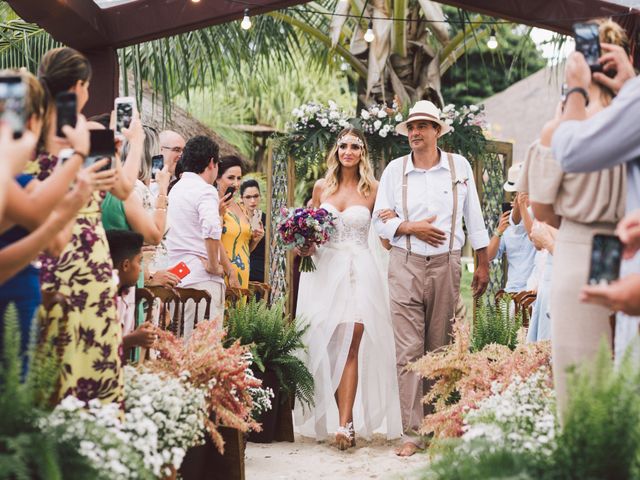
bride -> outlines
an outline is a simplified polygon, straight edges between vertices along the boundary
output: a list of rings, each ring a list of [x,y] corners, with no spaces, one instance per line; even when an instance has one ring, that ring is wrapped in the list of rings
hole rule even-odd
[[[313,255],[316,271],[301,274],[296,315],[310,325],[305,340],[308,350],[306,363],[315,380],[315,405],[311,410],[296,406],[295,418],[298,431],[303,435],[322,440],[335,431],[335,444],[341,450],[355,446],[355,434],[369,438],[374,431],[384,433],[389,439],[398,437],[402,434],[393,334],[389,312],[387,287],[383,276],[381,262],[377,262],[375,250],[381,248],[378,238],[371,232],[371,213],[374,205],[378,184],[373,175],[365,139],[359,130],[349,127],[341,132],[327,159],[327,174],[314,185],[312,207],[322,207],[335,216],[336,229],[329,242],[318,248],[314,245],[296,251],[301,256]]]

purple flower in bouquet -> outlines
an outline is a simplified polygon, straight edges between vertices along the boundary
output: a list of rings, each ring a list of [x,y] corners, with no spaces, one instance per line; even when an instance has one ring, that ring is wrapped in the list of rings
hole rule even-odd
[[[291,210],[284,208],[281,210],[282,220],[278,228],[279,240],[286,249],[308,247],[313,244],[317,246],[321,245],[327,242],[335,229],[334,216],[326,210],[322,208],[317,209],[313,208],[298,208]],[[311,257],[303,257],[299,269],[302,272],[307,272],[314,271],[316,267]]]

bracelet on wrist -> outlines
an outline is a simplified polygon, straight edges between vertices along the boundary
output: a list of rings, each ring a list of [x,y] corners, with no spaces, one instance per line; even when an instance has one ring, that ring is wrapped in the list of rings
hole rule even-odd
[[[499,230],[496,230],[496,234],[495,232],[496,237],[500,238],[502,237],[504,232],[500,232]]]
[[[570,89],[566,92],[565,99],[565,104],[571,94],[574,93],[579,93],[584,97],[585,101],[585,107],[587,107],[588,106],[590,101],[588,93],[584,88],[580,87],[574,87]]]
[[[86,160],[87,154],[85,154],[79,151],[74,149],[72,153],[72,155],[77,155],[81,157],[83,161]]]

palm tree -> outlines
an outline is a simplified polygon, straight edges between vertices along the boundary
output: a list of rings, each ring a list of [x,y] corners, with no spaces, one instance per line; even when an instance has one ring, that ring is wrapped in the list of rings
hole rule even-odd
[[[301,56],[316,66],[334,67],[343,63],[350,65],[352,79],[357,86],[359,102],[390,101],[396,96],[405,104],[423,98],[430,98],[440,104],[440,75],[462,55],[467,41],[477,41],[488,33],[486,27],[468,25],[452,38],[440,5],[428,0],[321,0],[254,18],[254,27],[248,32],[242,30],[236,21],[124,48],[118,51],[123,79],[132,71],[137,95],[141,95],[143,81],[149,81],[166,105],[178,94],[188,95],[191,88],[222,81],[232,72],[240,73],[246,65],[257,76],[269,65],[290,66],[295,58]],[[4,68],[23,65],[34,71],[43,52],[59,44],[38,26],[21,21],[4,2],[0,8],[0,66]],[[369,45],[363,40],[371,16],[375,39]],[[124,82],[123,87],[126,93],[128,85]]]

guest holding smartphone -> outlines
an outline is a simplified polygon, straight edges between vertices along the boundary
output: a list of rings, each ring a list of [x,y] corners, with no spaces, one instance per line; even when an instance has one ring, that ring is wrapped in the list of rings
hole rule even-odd
[[[598,232],[612,234],[625,212],[626,188],[625,165],[619,165],[592,173],[565,173],[554,157],[551,147],[551,139],[558,125],[563,109],[568,107],[569,102],[577,101],[587,105],[587,117],[593,117],[608,107],[613,97],[612,91],[591,77],[587,88],[569,88],[564,104],[558,107],[556,118],[545,125],[541,133],[540,140],[531,145],[526,158],[523,173],[517,186],[519,190],[528,191],[536,219],[558,228],[553,255],[552,285],[550,292],[550,307],[553,371],[555,388],[561,413],[567,402],[566,384],[568,367],[581,364],[595,358],[602,342],[611,345],[613,333],[610,322],[610,310],[597,305],[583,304],[579,299],[580,289],[587,283],[593,234]],[[598,20],[600,41],[628,47],[628,38],[621,26],[610,20]]]
[[[221,262],[228,278],[228,286],[238,288],[248,288],[249,279],[251,243],[253,236],[249,217],[245,209],[235,199],[235,192],[239,189],[242,176],[242,170],[243,164],[241,159],[235,156],[225,156],[220,160],[216,185],[220,199],[220,213],[223,220],[223,227],[221,240],[226,256],[221,254]]]

